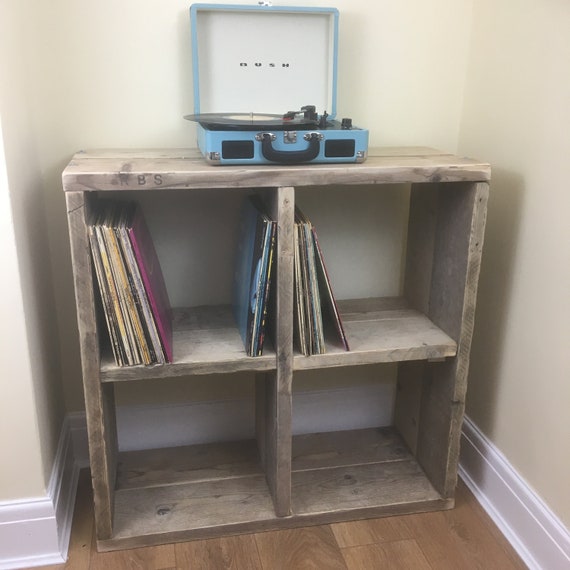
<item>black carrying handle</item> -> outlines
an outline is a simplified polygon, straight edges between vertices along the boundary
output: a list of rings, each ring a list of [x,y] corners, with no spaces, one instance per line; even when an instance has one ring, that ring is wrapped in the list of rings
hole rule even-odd
[[[309,138],[309,143],[307,148],[303,150],[287,151],[281,151],[273,148],[271,134],[262,132],[259,136],[261,140],[261,148],[264,158],[270,161],[288,164],[291,164],[310,161],[317,157],[320,151],[320,135],[317,133],[310,133]]]

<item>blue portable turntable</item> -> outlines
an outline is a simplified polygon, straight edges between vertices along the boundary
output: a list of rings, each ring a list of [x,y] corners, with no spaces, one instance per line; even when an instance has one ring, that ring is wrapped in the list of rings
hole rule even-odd
[[[352,126],[351,119],[336,120],[336,98],[338,27],[339,14],[335,8],[309,8],[204,4],[195,4],[190,7],[193,57],[194,113],[184,118],[196,122],[198,145],[207,162],[216,165],[326,163],[361,162],[366,159],[368,147],[368,130]]]

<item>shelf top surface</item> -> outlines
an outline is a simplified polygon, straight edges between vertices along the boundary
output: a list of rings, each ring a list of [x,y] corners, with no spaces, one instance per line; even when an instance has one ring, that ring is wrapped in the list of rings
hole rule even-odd
[[[484,182],[490,179],[490,164],[473,159],[457,156],[426,147],[383,147],[370,149],[367,160],[360,164],[313,164],[297,165],[217,166],[208,165],[196,149],[101,150],[79,151],[72,159],[62,174],[63,187],[66,192],[103,191],[259,187],[294,186],[318,186],[323,185],[452,182]]]
[[[351,350],[347,352],[339,346],[337,339],[327,338],[327,353],[306,357],[295,351],[293,364],[294,370],[417,360],[441,359],[455,356],[457,352],[457,343],[435,325],[424,315],[410,308],[405,298],[395,297],[342,300],[338,302]],[[106,382],[132,381],[198,374],[211,374],[244,371],[266,372],[277,368],[276,353],[268,337],[263,356],[257,357],[247,356],[229,305],[174,309],[174,362],[166,365],[117,367],[108,349],[101,358],[101,381]]]

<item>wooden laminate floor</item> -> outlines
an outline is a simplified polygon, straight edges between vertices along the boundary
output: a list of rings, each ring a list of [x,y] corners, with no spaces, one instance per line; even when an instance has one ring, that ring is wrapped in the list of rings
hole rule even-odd
[[[522,569],[526,567],[462,482],[459,483],[455,510],[383,518],[182,543],[104,553],[96,552],[89,472],[83,469],[80,478],[67,564],[43,567],[48,570],[240,570],[428,570],[432,569],[457,570],[503,570]]]

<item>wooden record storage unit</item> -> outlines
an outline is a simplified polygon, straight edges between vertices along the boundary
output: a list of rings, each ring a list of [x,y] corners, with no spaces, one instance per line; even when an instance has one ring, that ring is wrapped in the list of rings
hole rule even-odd
[[[373,148],[364,164],[230,167],[208,166],[194,150],[78,152],[63,172],[70,236],[81,351],[98,547],[107,550],[336,521],[453,508],[460,438],[490,177],[490,165],[424,148]],[[177,308],[174,315],[174,362],[162,366],[118,368],[99,340],[108,332],[97,324],[95,283],[85,222],[97,197],[126,191],[162,193],[168,201],[170,188],[190,192],[216,188],[251,188],[261,194],[278,223],[277,260],[272,286],[276,287],[275,348],[267,347],[262,357],[247,357],[228,306]],[[293,340],[293,236],[295,199],[308,187],[319,187],[324,194],[330,186],[374,185],[379,193],[385,184],[400,184],[410,199],[402,296],[338,301],[351,348],[349,353],[330,346],[326,354],[306,357],[296,352]],[[255,440],[131,452],[118,451],[114,389],[116,383],[153,379],[164,384],[166,377],[237,373],[244,370],[255,374]],[[399,363],[393,426],[372,429],[292,436],[292,387],[297,370],[393,362]]]

